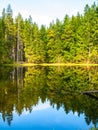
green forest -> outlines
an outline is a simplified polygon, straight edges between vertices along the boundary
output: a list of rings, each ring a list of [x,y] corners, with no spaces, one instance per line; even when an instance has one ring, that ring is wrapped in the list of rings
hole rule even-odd
[[[68,17],[70,16],[66,14],[63,20],[61,22],[59,19],[55,19],[57,20],[51,22],[49,26],[47,28],[44,24],[40,27],[31,19],[33,19],[30,15],[28,19],[23,19],[22,15],[19,13],[16,18],[13,18],[13,11],[10,4],[6,9],[4,8],[2,12],[2,16],[0,18],[0,64],[10,64],[22,62],[31,63],[41,64],[42,63],[82,63],[86,64],[87,63],[97,64],[98,62],[98,6],[95,2],[92,6],[86,5],[84,9],[84,13],[82,14],[81,15],[78,11],[77,16]]]

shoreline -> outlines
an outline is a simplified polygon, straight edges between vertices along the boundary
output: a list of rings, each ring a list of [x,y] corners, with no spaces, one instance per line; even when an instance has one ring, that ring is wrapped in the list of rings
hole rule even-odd
[[[21,66],[25,67],[28,66],[26,67],[33,66],[88,66],[86,67],[91,66],[98,66],[98,64],[94,64],[82,63],[43,63],[39,64],[33,63],[14,63],[12,64],[3,64],[0,66],[14,66],[12,67],[17,66]]]

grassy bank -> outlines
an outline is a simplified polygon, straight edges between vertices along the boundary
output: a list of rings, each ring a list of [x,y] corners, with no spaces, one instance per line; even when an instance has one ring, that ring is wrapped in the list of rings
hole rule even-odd
[[[90,64],[82,63],[78,64],[74,63],[44,63],[40,64],[28,63],[16,63],[12,64],[3,64],[3,66],[17,66],[15,67],[20,66],[25,66],[23,67],[28,66],[26,67],[33,66],[98,66],[98,64]]]

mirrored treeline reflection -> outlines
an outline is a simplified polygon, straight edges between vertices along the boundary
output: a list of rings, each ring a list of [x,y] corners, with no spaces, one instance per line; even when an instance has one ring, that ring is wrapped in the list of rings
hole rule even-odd
[[[98,94],[94,94],[94,97],[89,95],[83,95],[82,92],[87,91],[94,90],[98,90],[98,67],[78,67],[80,66],[72,67],[59,67],[61,66],[55,67],[48,67],[36,66],[34,67],[18,67],[14,68],[8,67],[0,67],[0,112],[2,116],[3,121],[5,121],[10,125],[14,117],[13,118],[13,113],[14,109],[18,114],[19,115],[21,115],[24,109],[28,110],[30,112],[34,111],[33,110],[33,106],[36,106],[41,99],[42,103],[44,103],[47,99],[52,107],[56,106],[57,110],[59,110],[62,106],[64,110],[67,115],[71,110],[73,113],[77,112],[79,117],[81,113],[85,113],[85,120],[88,125],[92,122],[96,128],[97,126],[98,128]]]

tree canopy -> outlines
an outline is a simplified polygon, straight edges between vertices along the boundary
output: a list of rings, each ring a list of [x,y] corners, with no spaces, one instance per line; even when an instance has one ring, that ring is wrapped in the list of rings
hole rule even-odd
[[[95,2],[91,7],[87,4],[84,9],[84,14],[77,13],[77,16],[75,16],[69,17],[69,16],[65,14],[65,18],[61,21],[57,18],[55,22],[50,23],[49,27],[44,26],[43,24],[40,28],[35,22],[34,23],[31,16],[28,17],[30,18],[24,19],[22,17],[19,13],[15,19],[13,17],[13,10],[11,9],[11,5],[8,5],[7,9],[3,9],[2,14],[0,18],[0,63],[9,63],[18,62],[22,61],[30,63],[98,63],[98,4],[97,6]]]

